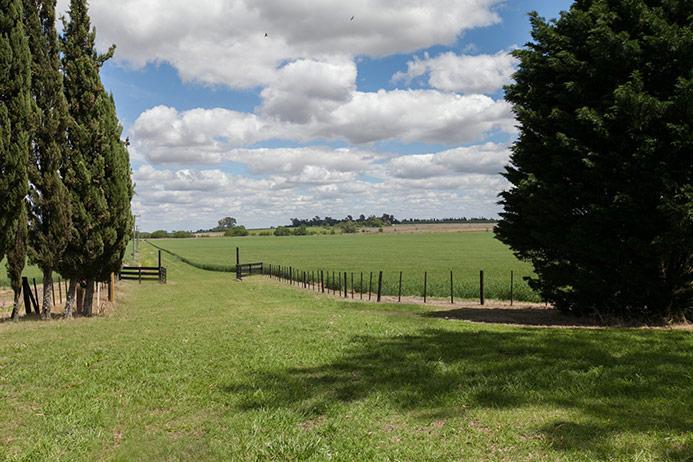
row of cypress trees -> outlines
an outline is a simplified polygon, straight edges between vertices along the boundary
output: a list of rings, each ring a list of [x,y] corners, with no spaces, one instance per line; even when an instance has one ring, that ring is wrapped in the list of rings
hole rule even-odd
[[[97,53],[86,0],[71,0],[69,18],[63,20],[63,33],[58,35],[55,23],[56,0],[0,0],[0,256],[6,256],[8,273],[15,296],[13,317],[17,317],[22,273],[27,258],[42,269],[43,275],[42,314],[49,319],[52,307],[52,277],[54,270],[70,280],[67,297],[66,316],[72,317],[77,281],[87,281],[84,314],[91,315],[94,282],[105,280],[120,267],[127,243],[131,237],[132,218],[130,206],[133,190],[127,146],[121,139],[122,128],[118,120],[113,99],[105,90],[100,78],[100,68],[114,54],[113,46],[104,56]]]

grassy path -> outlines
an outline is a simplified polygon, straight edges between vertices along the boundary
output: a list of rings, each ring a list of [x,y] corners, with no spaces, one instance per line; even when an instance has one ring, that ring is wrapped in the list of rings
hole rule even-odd
[[[169,259],[169,284],[123,284],[119,310],[106,318],[47,323],[31,322],[0,324],[0,460],[532,460],[690,460],[693,449],[693,341],[691,332],[652,330],[560,330],[501,327],[427,318],[423,307],[352,304],[315,296],[258,278],[236,283],[229,274],[204,272]],[[154,259],[153,248],[143,245],[147,258]]]

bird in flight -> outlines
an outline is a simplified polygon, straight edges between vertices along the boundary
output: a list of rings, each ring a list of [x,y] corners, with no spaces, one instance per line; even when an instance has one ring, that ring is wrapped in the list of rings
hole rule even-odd
[[[356,16],[351,16],[350,21],[353,21],[355,17]]]
[[[269,37],[269,35],[270,34],[266,33],[265,32],[264,37]]]

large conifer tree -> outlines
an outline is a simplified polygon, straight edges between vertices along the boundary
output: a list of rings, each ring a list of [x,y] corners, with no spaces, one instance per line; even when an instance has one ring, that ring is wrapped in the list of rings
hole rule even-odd
[[[32,57],[32,95],[36,105],[36,115],[29,161],[30,194],[31,204],[29,211],[29,253],[31,261],[39,266],[43,273],[43,292],[42,311],[44,318],[49,318],[52,305],[52,275],[66,247],[68,232],[71,226],[69,196],[59,171],[67,151],[67,105],[64,94],[59,49],[59,42],[55,26],[55,0],[24,0],[25,21]]]
[[[132,194],[128,154],[124,144],[120,139],[121,129],[117,119],[113,100],[106,92],[101,82],[99,72],[103,63],[113,55],[114,46],[104,55],[99,55],[95,49],[95,32],[91,27],[86,0],[70,0],[69,20],[64,23],[63,54],[64,88],[72,121],[68,130],[68,137],[72,151],[64,167],[64,178],[70,192],[73,224],[70,239],[61,267],[61,273],[71,277],[67,315],[70,316],[71,302],[74,298],[74,280],[85,279],[87,286],[84,313],[91,316],[94,281],[105,280],[109,271],[117,270],[123,257],[125,246],[130,238],[130,201]]]
[[[521,61],[513,84],[507,90],[507,98],[513,105],[521,129],[506,175],[513,187],[501,195],[505,209],[497,234],[521,256],[534,264],[538,278],[531,284],[560,309],[579,314],[603,314],[645,319],[693,317],[693,126],[693,2],[682,0],[579,0],[553,24],[532,15],[533,41],[514,54]]]
[[[14,304],[13,317],[16,317],[18,301],[21,288],[21,275],[25,264],[27,224],[26,209],[26,198],[28,190],[27,168],[30,136],[29,130],[32,107],[30,92],[30,64],[31,60],[28,43],[23,25],[23,9],[21,0],[0,0],[0,251],[0,255],[7,255],[8,273],[14,293]]]

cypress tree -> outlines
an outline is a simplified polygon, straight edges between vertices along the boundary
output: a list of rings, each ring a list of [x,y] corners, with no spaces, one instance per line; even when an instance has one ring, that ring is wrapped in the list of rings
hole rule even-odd
[[[68,21],[64,21],[63,56],[64,87],[71,121],[68,130],[68,138],[72,151],[64,167],[64,180],[69,190],[72,213],[72,233],[61,266],[61,273],[72,278],[69,290],[67,316],[71,315],[76,279],[85,280],[87,284],[84,313],[91,316],[94,281],[105,281],[110,273],[120,266],[126,244],[130,238],[130,203],[132,191],[128,153],[120,137],[122,130],[118,122],[112,97],[106,93],[99,76],[102,65],[113,55],[114,47],[102,56],[94,48],[95,32],[91,27],[86,0],[71,0]]]
[[[25,264],[27,224],[26,209],[26,198],[28,191],[27,169],[30,133],[30,121],[32,110],[30,91],[31,80],[30,71],[31,57],[23,23],[23,9],[21,0],[0,0],[0,251],[0,255],[7,255],[7,265],[8,273],[14,293],[14,304],[13,317],[17,317],[19,296],[21,289],[21,275]]]
[[[556,21],[549,24],[535,14],[531,15],[533,41],[514,55],[521,61],[513,84],[507,88],[506,99],[512,103],[521,131],[505,175],[513,187],[501,195],[504,211],[497,230],[499,238],[513,248],[517,255],[532,262],[538,277],[530,284],[559,309],[580,315],[593,314],[650,320],[693,318],[693,86],[693,2],[681,0],[579,0]]]
[[[43,273],[43,289],[42,312],[44,318],[49,318],[52,307],[52,275],[66,247],[68,232],[71,226],[69,196],[59,171],[68,148],[66,134],[68,117],[61,70],[59,42],[55,26],[55,0],[24,0],[25,21],[32,57],[32,96],[37,108],[28,170],[31,183],[29,217],[29,259],[41,268]]]

